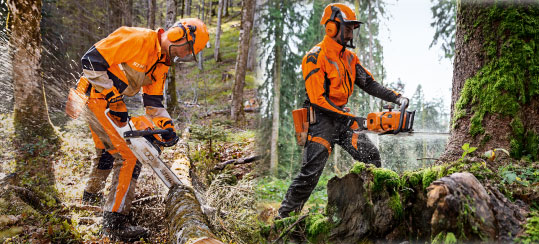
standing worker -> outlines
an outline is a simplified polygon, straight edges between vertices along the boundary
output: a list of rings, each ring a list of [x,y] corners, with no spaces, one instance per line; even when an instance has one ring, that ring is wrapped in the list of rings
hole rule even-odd
[[[325,35],[323,41],[312,48],[303,58],[302,68],[307,97],[304,107],[308,109],[309,126],[305,143],[301,170],[292,182],[279,209],[277,218],[288,217],[291,211],[301,211],[318,181],[333,147],[337,144],[346,150],[354,159],[380,167],[381,161],[378,149],[373,144],[365,135],[353,131],[361,127],[361,120],[348,112],[346,105],[350,96],[353,92],[354,84],[369,94],[389,102],[400,104],[407,99],[396,92],[388,89],[376,82],[370,72],[362,66],[355,53],[345,48],[353,48],[353,32],[362,22],[358,21],[353,10],[344,4],[334,3],[326,6],[320,24],[325,26]]]
[[[169,130],[168,134],[161,135],[164,141],[178,140],[172,119],[162,104],[164,87],[169,67],[176,58],[184,59],[191,54],[196,61],[196,54],[201,51],[209,40],[209,35],[205,25],[201,20],[189,18],[178,21],[166,31],[162,29],[155,30],[133,27],[121,27],[91,47],[82,58],[83,75],[78,83],[77,90],[89,94],[86,116],[88,120],[97,152],[83,196],[83,202],[100,202],[100,192],[104,187],[108,175],[113,170],[113,177],[111,189],[103,207],[103,233],[115,240],[132,241],[147,237],[149,233],[145,228],[128,224],[127,219],[135,192],[136,182],[142,166],[128,147],[125,140],[116,131],[109,119],[120,128],[128,123],[128,112],[122,96],[134,96],[142,89],[143,104],[147,115],[158,128]],[[105,114],[106,108],[110,111]]]

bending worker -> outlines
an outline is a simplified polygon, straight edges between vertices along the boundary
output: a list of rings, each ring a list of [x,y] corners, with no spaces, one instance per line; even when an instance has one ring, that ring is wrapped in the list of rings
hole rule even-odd
[[[204,48],[209,39],[209,35],[204,23],[197,19],[184,19],[179,21],[166,31],[162,29],[154,30],[132,27],[121,27],[91,47],[82,58],[83,74],[76,89],[90,92],[86,114],[98,155],[94,161],[83,197],[86,202],[99,200],[101,191],[104,187],[108,174],[113,171],[111,190],[104,204],[103,233],[116,240],[129,241],[138,240],[148,235],[148,231],[141,227],[127,224],[128,215],[135,192],[136,182],[142,166],[128,147],[125,140],[116,132],[109,119],[119,127],[125,126],[128,121],[128,112],[122,96],[134,96],[142,89],[142,96],[146,114],[158,128],[169,130],[169,133],[162,136],[163,141],[178,140],[172,119],[162,104],[164,87],[169,67],[175,58],[185,58],[191,55],[196,59],[195,55]],[[110,111],[105,114],[107,107]]]
[[[354,84],[369,94],[387,101],[398,104],[407,99],[377,83],[369,71],[363,67],[355,53],[345,48],[353,48],[353,31],[362,23],[357,20],[354,11],[344,4],[329,4],[325,9],[320,23],[325,26],[326,34],[322,42],[313,47],[303,58],[302,68],[307,96],[305,105],[309,110],[310,124],[307,135],[307,141],[304,148],[302,167],[299,173],[293,180],[279,209],[279,218],[288,217],[291,211],[300,211],[315,187],[324,168],[325,164],[336,143],[346,150],[354,159],[380,167],[381,163],[379,151],[365,135],[353,131],[360,128],[360,120],[348,112],[344,107],[353,91]]]

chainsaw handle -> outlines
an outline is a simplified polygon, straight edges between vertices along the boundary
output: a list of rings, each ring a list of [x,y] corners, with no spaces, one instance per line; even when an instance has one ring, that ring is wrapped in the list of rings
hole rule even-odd
[[[403,101],[401,105],[400,106],[400,114],[399,125],[397,129],[393,131],[393,134],[398,134],[401,130],[403,125],[404,117],[406,113],[406,110],[408,106],[408,101],[407,99],[403,99]]]
[[[128,131],[124,132],[124,138],[128,138],[139,137],[149,136],[157,134],[166,134],[170,132],[167,130],[131,130],[133,131]]]

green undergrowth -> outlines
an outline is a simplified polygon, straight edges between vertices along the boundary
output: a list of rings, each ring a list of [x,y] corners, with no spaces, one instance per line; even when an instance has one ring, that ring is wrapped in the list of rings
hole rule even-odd
[[[512,120],[510,124],[512,129],[511,150],[511,155],[516,158],[527,157],[534,161],[538,160],[539,137],[536,132],[525,127],[522,121],[525,115],[519,112],[525,104],[529,104],[532,99],[536,99],[539,94],[539,54],[539,43],[536,43],[539,35],[539,9],[535,8],[508,4],[495,4],[478,16],[474,28],[481,25],[481,32],[484,39],[483,51],[485,52],[487,61],[483,67],[472,77],[468,79],[465,83],[455,107],[455,115],[453,119],[453,125],[467,114],[471,113],[469,132],[472,136],[484,134],[483,120],[487,114],[500,114],[504,119]],[[484,142],[490,139],[490,135],[485,135]]]
[[[283,200],[286,193],[291,183],[291,179],[281,179],[273,177],[263,177],[258,180],[255,190],[256,196],[259,203],[279,203]],[[326,187],[328,182],[334,175],[327,175],[323,174],[320,178],[316,186],[306,204],[307,207],[312,206],[324,206],[327,202],[327,192]]]
[[[528,217],[526,225],[524,227],[524,235],[523,235],[519,237],[514,241],[517,243],[529,244],[534,243],[539,243],[539,209],[534,209],[530,214]]]

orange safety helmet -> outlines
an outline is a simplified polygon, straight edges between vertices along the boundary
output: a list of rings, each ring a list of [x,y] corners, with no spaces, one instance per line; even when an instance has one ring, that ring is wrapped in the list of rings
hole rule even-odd
[[[196,56],[206,45],[209,40],[209,33],[205,24],[201,20],[194,18],[188,18],[177,21],[172,27],[169,27],[175,31],[170,31],[167,35],[168,40],[172,42],[177,42],[183,38],[187,38],[187,42],[191,47],[191,51],[196,62]],[[169,55],[170,53],[170,47],[175,46],[182,46],[180,45],[169,45]]]
[[[334,3],[327,5],[325,9],[321,19],[320,24],[325,26],[326,35],[331,37],[335,37],[338,33],[340,28],[341,23],[345,25],[354,25],[354,29],[358,28],[363,22],[358,21],[355,13],[351,8],[344,4],[338,3]],[[340,44],[344,45],[347,47],[355,48],[353,45],[353,40],[350,40],[350,44],[343,43],[343,35],[341,31]]]

